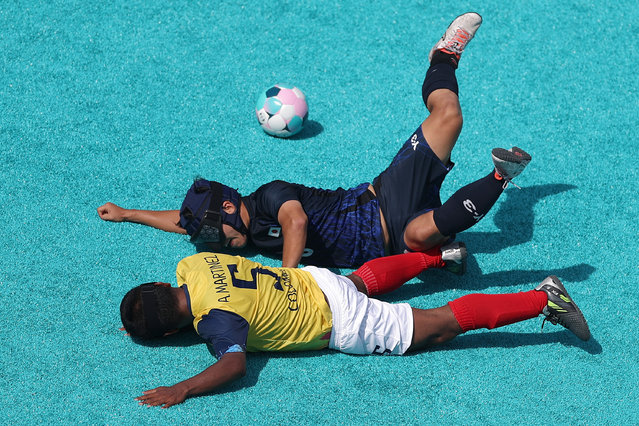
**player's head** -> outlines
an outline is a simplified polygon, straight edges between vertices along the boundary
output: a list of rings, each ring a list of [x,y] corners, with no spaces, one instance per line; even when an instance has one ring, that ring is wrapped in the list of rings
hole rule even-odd
[[[247,229],[240,216],[241,196],[238,191],[234,189],[215,181],[210,181],[203,179],[196,179],[186,195],[180,210],[180,224],[191,237],[191,241],[195,243],[205,243],[215,250],[230,244],[239,248],[244,246],[246,242]],[[243,243],[239,244],[243,238]]]
[[[131,336],[146,339],[157,338],[179,328],[179,320],[178,301],[168,284],[154,282],[143,284],[133,288],[123,297],[120,307],[121,320],[125,329]]]

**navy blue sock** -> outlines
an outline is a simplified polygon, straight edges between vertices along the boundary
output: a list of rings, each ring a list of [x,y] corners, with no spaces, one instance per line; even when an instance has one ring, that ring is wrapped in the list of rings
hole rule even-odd
[[[457,69],[458,65],[459,57],[454,54],[447,53],[441,50],[436,50],[433,54],[430,63],[431,66],[441,63],[447,63]]]
[[[492,171],[489,175],[463,187],[456,192],[439,208],[434,210],[433,215],[434,222],[441,234],[448,236],[465,230],[471,227],[484,217],[495,203],[503,191],[503,185],[504,181],[495,177]]]
[[[448,89],[458,95],[458,85],[455,73],[455,68],[448,63],[437,63],[430,66],[426,74],[426,76],[422,86],[422,95],[425,106],[427,104],[428,96],[434,91],[438,89]]]

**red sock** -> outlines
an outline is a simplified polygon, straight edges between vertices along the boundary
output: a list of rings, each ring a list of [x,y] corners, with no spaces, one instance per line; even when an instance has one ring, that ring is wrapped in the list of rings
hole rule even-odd
[[[357,270],[353,274],[359,276],[363,280],[368,292],[369,296],[384,294],[393,291],[428,268],[440,268],[445,265],[442,259],[440,247],[439,246],[424,252],[418,252],[408,253],[379,258],[371,260],[365,263]]]
[[[471,330],[482,328],[492,329],[539,316],[547,303],[547,294],[542,291],[531,290],[531,291],[507,294],[472,294],[458,298],[448,303],[457,321],[464,332]]]

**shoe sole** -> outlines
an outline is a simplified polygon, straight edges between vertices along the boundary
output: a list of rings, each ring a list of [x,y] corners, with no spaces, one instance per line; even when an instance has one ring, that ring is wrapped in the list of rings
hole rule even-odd
[[[492,156],[498,160],[507,162],[527,165],[531,160],[531,156],[526,152],[517,147],[513,147],[513,152],[502,148],[496,148],[492,150]]]

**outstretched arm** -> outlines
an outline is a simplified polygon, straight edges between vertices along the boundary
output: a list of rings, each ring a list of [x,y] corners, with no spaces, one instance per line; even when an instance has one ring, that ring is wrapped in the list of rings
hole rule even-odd
[[[215,389],[234,380],[238,379],[244,376],[246,372],[246,354],[242,352],[225,353],[216,363],[215,363],[197,375],[169,387],[160,387],[143,392],[143,395],[136,398],[141,405],[169,407],[181,403],[188,397],[207,392]]]
[[[284,241],[283,245],[282,264],[283,267],[297,267],[301,259],[306,243],[308,218],[300,202],[296,200],[289,200],[282,204],[278,212],[278,221],[281,225]]]
[[[153,227],[164,231],[182,234],[186,234],[186,232],[179,224],[179,210],[156,211],[146,210],[125,209],[109,202],[97,208],[100,218],[106,221],[117,222],[128,222],[141,224]]]

